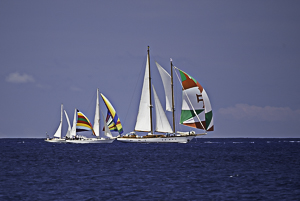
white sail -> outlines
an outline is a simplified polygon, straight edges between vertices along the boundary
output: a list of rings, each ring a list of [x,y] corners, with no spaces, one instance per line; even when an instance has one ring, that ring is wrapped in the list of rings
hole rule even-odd
[[[61,121],[57,130],[54,135],[54,137],[59,138],[61,138],[62,122],[63,121]]]
[[[148,132],[151,131],[151,122],[150,111],[151,107],[150,102],[150,96],[149,89],[150,91],[149,84],[149,75],[150,77],[149,70],[149,56],[148,54],[147,59],[146,66],[143,84],[142,92],[140,102],[139,109],[138,113],[135,127],[135,131],[144,131]]]
[[[64,110],[65,115],[67,120],[68,125],[68,129],[66,135],[66,137],[70,138],[71,128],[70,122],[66,111]]]
[[[61,138],[62,128],[63,113],[63,104],[61,104],[61,117],[59,126],[57,130],[54,135],[54,137],[59,138]]]
[[[168,120],[164,111],[162,107],[156,92],[154,86],[152,86],[153,88],[155,105],[156,117],[156,131],[158,132],[171,133],[173,132]]]
[[[105,137],[113,138],[113,137],[110,131],[106,122],[105,123],[105,119],[103,113],[101,112],[104,125],[104,133]]]
[[[74,116],[73,121],[72,130],[71,128],[70,138],[72,138],[76,136],[76,131],[77,117],[77,109],[75,108]]]
[[[166,110],[168,111],[172,111],[172,94],[171,77],[165,69],[163,68],[156,62],[156,65],[159,71],[161,78],[163,82],[164,89],[166,98]]]
[[[97,89],[97,95],[96,106],[95,115],[93,129],[95,133],[96,136],[99,137],[100,137],[100,114],[99,110],[100,112],[99,101],[99,89]]]

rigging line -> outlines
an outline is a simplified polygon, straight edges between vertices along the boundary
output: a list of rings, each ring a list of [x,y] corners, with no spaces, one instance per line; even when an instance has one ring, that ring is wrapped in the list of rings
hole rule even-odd
[[[93,97],[91,98],[89,102],[85,107],[86,111],[85,110],[86,113],[94,111],[92,108],[93,107],[95,107],[91,105],[95,104],[96,100],[95,102],[96,98],[96,94],[98,93],[94,94],[96,93],[93,93]]]
[[[139,79],[137,79],[133,93],[133,95],[131,97],[130,103],[128,108],[126,114],[124,122],[124,125],[126,125],[127,118],[130,107],[131,109],[131,104],[134,96],[137,90],[136,90],[138,85]],[[140,79],[141,75],[143,68],[140,68],[139,76],[138,76]]]
[[[206,129],[203,125],[201,121],[194,108],[190,100],[185,91],[184,92],[189,102],[191,107],[192,107],[194,113],[201,125],[206,132]],[[180,82],[180,80],[177,72],[175,71],[177,77]],[[180,70],[180,69],[175,66],[174,67],[175,69]],[[180,83],[181,85],[183,89],[184,89],[184,88],[181,82]]]

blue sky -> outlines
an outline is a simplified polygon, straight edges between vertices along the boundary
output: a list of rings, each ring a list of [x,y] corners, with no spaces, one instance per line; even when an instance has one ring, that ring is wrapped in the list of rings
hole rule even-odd
[[[50,136],[58,128],[60,114],[60,106],[62,102],[72,122],[74,108],[80,109],[93,122],[97,87],[106,96],[115,107],[123,125],[125,133],[133,130],[137,113],[148,44],[150,47],[153,82],[164,106],[163,88],[154,61],[156,61],[169,71],[169,61],[172,57],[174,65],[191,75],[205,88],[210,98],[214,115],[215,131],[209,133],[206,137],[300,137],[300,101],[299,97],[300,85],[300,22],[299,1],[149,1],[57,1],[0,1],[0,80],[1,102],[0,137],[27,137],[44,138],[47,131]],[[64,133],[68,127],[65,119],[63,125]],[[176,105],[176,111],[180,111],[180,105]],[[177,129],[190,130],[184,126]],[[106,112],[103,102],[101,108]],[[181,103],[179,98],[175,103]]]

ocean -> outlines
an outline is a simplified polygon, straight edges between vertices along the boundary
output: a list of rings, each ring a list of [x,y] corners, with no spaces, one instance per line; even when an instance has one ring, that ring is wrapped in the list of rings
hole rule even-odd
[[[139,144],[123,143],[116,141],[111,144],[58,144],[48,143],[41,139],[0,139],[0,200],[26,200],[30,201],[37,200],[290,200],[300,200],[300,139],[267,139],[233,138],[227,139],[197,138],[186,144]]]

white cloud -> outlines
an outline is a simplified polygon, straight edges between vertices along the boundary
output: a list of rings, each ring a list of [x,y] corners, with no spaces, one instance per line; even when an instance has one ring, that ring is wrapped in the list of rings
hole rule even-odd
[[[12,73],[7,76],[6,79],[7,82],[16,83],[24,83],[35,82],[34,78],[30,75],[23,73],[25,74],[21,74],[18,72],[14,72],[16,73]]]
[[[219,113],[223,115],[230,117],[230,116],[236,119],[258,120],[269,121],[284,121],[299,120],[300,118],[300,110],[296,110],[294,111],[288,107],[273,107],[269,106],[261,107],[245,104],[237,104],[233,107],[223,108],[219,109]]]

